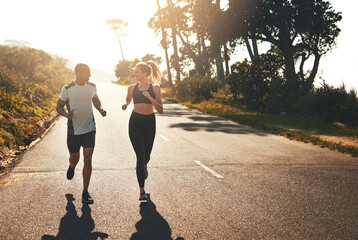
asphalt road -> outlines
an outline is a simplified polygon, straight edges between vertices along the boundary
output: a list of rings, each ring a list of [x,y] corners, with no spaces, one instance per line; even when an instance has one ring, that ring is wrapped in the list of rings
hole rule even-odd
[[[66,120],[62,117],[42,140],[24,154],[21,161],[6,178],[0,188],[0,239],[201,239],[358,239],[358,159],[308,144],[292,141],[212,116],[165,101],[163,115],[157,114],[157,132],[151,160],[148,166],[149,176],[146,182],[146,188],[151,200],[146,204],[138,203],[139,191],[135,173],[135,155],[128,137],[128,122],[132,107],[122,112],[121,105],[124,101],[126,88],[111,84],[98,84],[100,99],[109,116],[102,118],[97,112],[95,116],[97,127],[96,146],[93,159],[93,172],[89,190],[96,203],[92,205],[81,205],[82,179],[82,157],[78,166],[73,180],[69,181],[65,177],[68,164],[68,154],[66,144]]]

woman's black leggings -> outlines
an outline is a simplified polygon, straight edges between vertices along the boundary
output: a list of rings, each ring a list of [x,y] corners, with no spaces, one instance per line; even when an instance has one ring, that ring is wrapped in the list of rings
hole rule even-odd
[[[144,187],[144,182],[145,178],[144,167],[149,162],[156,131],[156,127],[155,114],[145,115],[134,112],[132,112],[129,122],[129,134],[132,145],[136,154],[137,160],[136,170],[139,187]]]

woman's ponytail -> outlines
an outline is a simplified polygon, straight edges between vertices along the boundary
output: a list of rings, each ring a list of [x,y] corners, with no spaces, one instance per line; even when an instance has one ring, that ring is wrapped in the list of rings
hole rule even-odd
[[[158,66],[152,61],[148,61],[146,64],[151,68],[151,76],[153,80],[153,82],[159,85],[160,85],[161,81],[161,74]]]

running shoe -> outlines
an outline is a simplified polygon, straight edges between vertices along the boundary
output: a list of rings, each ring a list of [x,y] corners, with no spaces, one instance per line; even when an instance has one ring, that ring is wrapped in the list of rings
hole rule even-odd
[[[70,180],[74,177],[74,171],[75,173],[74,169],[75,171],[74,167],[73,170],[69,165],[67,172],[67,179]]]
[[[148,177],[148,173],[147,166],[144,166],[144,170],[145,178],[143,179],[147,179]]]
[[[140,193],[139,201],[146,201],[147,199],[147,194],[145,193],[141,194]]]
[[[93,204],[94,200],[93,199],[88,192],[83,192],[82,195],[82,203],[89,204]]]

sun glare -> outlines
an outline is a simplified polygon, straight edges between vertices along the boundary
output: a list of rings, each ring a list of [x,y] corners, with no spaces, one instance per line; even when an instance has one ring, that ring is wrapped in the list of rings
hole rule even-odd
[[[86,62],[90,65],[111,72],[119,60],[121,60],[121,52],[116,34],[106,22],[107,19],[120,18],[129,23],[126,29],[127,36],[121,38],[125,58],[129,60],[142,57],[148,53],[152,53],[156,55],[160,55],[159,39],[155,39],[154,35],[152,30],[148,28],[148,20],[153,16],[157,9],[156,1],[140,0],[123,1],[117,0],[91,1],[78,0],[74,1],[65,0],[59,1],[36,0],[32,1],[22,0],[6,0],[2,5],[2,13],[0,17],[1,22],[7,22],[3,28],[2,26],[1,42],[10,39],[25,41],[30,42],[31,46],[63,57],[76,62]]]

